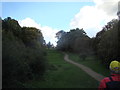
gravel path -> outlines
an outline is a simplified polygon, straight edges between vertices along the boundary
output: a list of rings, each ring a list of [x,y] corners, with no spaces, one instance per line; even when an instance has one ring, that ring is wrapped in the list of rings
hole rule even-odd
[[[80,68],[88,74],[95,79],[100,82],[103,78],[104,78],[106,77],[95,72],[91,69],[81,64],[79,64],[69,59],[68,55],[66,54],[65,53],[64,60],[70,63],[75,65]]]

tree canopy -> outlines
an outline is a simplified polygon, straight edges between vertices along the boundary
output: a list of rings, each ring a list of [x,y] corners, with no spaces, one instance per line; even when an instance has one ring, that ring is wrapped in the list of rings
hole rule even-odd
[[[107,66],[108,67],[110,62],[113,60],[117,60],[120,61],[120,53],[119,55],[120,51],[119,49],[120,47],[120,21],[116,20],[118,19],[113,19],[104,26],[103,29],[96,34],[96,37],[91,38],[88,36],[87,35],[83,29],[78,29],[80,28],[73,29],[68,32],[63,31],[63,30],[58,32],[56,35],[56,37],[60,37],[58,38],[57,47],[58,50],[74,52],[80,54],[80,56],[83,55],[89,55],[94,54],[98,56],[101,60],[101,62]]]
[[[46,67],[46,57],[45,59],[46,53],[44,49],[44,39],[40,30],[36,28],[32,27],[21,27],[16,20],[12,19],[9,17],[3,20],[2,21],[2,57],[3,75],[3,88],[9,87],[7,88],[13,87],[11,88],[20,87],[24,87],[24,82],[32,79],[36,79],[33,77],[38,76],[41,78],[45,71]]]

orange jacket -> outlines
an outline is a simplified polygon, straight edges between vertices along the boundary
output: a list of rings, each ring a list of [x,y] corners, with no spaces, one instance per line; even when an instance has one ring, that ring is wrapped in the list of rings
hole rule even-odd
[[[107,77],[103,79],[103,81],[102,79],[98,88],[98,90],[104,90],[102,89],[106,88],[106,83],[112,81],[108,78],[110,77]],[[114,81],[120,81],[120,74],[112,74],[111,77],[113,80]]]

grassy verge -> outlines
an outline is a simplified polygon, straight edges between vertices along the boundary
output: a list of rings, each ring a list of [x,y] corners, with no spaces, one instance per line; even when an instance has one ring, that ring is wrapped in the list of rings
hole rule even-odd
[[[63,57],[65,56],[60,52],[53,50],[47,50],[48,54],[47,56],[49,65],[48,68],[48,69],[44,76],[44,80],[41,80],[37,79],[39,80],[30,81],[25,84],[27,86],[25,87],[38,88],[97,88],[99,83],[98,81],[97,81],[93,78],[87,74],[79,68],[75,66],[64,61]]]
[[[99,61],[101,60],[96,60],[98,59],[94,56],[87,57],[85,60],[82,60],[77,54],[69,53],[68,54],[70,59],[72,59],[72,60],[84,65],[90,68],[96,72],[105,76],[109,76],[110,73],[108,69],[106,69],[106,67]]]

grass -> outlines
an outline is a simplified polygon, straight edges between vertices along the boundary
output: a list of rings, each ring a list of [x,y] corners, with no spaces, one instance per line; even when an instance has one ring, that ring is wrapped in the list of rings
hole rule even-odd
[[[105,76],[109,76],[110,74],[109,70],[99,61],[101,60],[99,60],[94,56],[90,56],[88,57],[84,60],[81,59],[77,54],[69,53],[68,54],[70,59],[72,59],[72,60],[84,65],[90,68],[96,72]]]
[[[47,50],[48,54],[47,57],[49,65],[48,68],[47,72],[45,73],[44,78],[43,80],[38,80],[40,79],[36,80],[30,81],[25,84],[27,86],[25,87],[36,88],[97,88],[99,83],[98,81],[97,81],[93,78],[87,74],[79,68],[75,66],[64,61],[63,57],[65,56],[62,54],[63,53],[58,51],[52,50]]]

